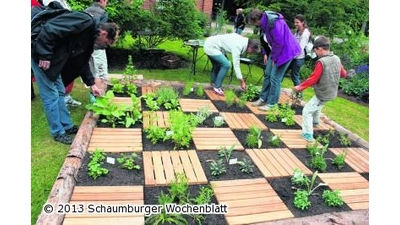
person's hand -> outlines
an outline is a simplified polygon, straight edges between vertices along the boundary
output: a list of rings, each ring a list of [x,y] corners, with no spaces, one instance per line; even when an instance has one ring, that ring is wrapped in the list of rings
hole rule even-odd
[[[246,89],[246,84],[244,80],[242,78],[241,80],[241,84],[240,85],[242,90],[245,91]]]
[[[264,65],[266,65],[268,60],[268,57],[265,53],[263,60]]]
[[[90,86],[92,94],[95,96],[102,96],[104,94],[102,90],[97,87],[96,85],[91,85],[93,86]]]
[[[292,88],[292,91],[295,93],[299,92],[299,91],[296,86]]]
[[[44,70],[46,70],[50,68],[51,62],[47,60],[39,60],[39,67],[43,69]]]

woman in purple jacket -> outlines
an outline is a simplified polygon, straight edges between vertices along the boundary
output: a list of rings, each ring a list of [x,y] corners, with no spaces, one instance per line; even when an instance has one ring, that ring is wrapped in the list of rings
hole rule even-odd
[[[264,72],[264,80],[260,96],[260,99],[252,103],[253,106],[260,106],[259,109],[264,111],[268,110],[277,104],[279,100],[281,89],[280,85],[283,77],[291,62],[295,57],[301,53],[301,49],[298,42],[291,31],[282,15],[276,12],[270,11],[265,11],[254,9],[248,13],[249,23],[261,28],[271,49],[269,56],[264,56],[266,62],[266,68]],[[266,54],[264,50],[262,54]]]

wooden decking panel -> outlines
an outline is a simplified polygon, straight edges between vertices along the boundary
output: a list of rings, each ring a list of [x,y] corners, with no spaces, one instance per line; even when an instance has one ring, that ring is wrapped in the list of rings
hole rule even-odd
[[[216,197],[219,203],[228,205],[228,213],[224,215],[228,224],[244,224],[259,223],[279,219],[292,218],[294,216],[279,197],[267,181],[263,178],[259,178],[255,179],[246,179],[222,181],[209,181],[214,191]],[[244,194],[247,198],[243,198]]]
[[[216,100],[225,101],[225,96],[221,96],[216,94],[213,90],[209,89],[205,89],[205,92],[208,97],[212,100]]]
[[[220,112],[221,115],[231,129],[250,129],[251,126],[254,125],[263,130],[267,130],[267,128],[254,114],[250,113],[238,113]]]
[[[268,114],[268,111],[263,111],[258,109],[259,106],[252,106],[251,103],[253,102],[247,102],[246,105],[254,114],[259,115],[264,115]],[[280,98],[279,99],[279,103],[282,104],[284,103],[287,104],[287,101],[290,100],[290,96],[288,96],[285,92],[281,92]]]
[[[313,127],[313,130],[328,130],[333,129],[335,128],[330,125],[326,123],[322,120],[320,120],[319,123],[319,125]],[[295,115],[294,118],[295,122],[299,125],[302,126],[302,115]]]
[[[155,90],[159,87],[151,86],[142,86],[142,95],[150,94],[155,92]]]
[[[302,139],[301,134],[302,130],[292,130],[274,129],[270,129],[271,132],[276,135],[280,137],[281,141],[286,144],[289,148],[306,148],[308,144],[312,144],[315,142],[307,142],[306,140]],[[322,147],[320,144],[318,145],[321,147]]]
[[[192,137],[197,150],[220,150],[221,146],[229,148],[233,145],[235,145],[234,150],[245,150],[241,144],[234,134],[230,128],[196,128],[193,132]]]
[[[198,99],[179,99],[179,103],[182,109],[182,111],[187,112],[197,112],[202,108],[206,106],[210,107],[209,108],[208,112],[218,112],[218,110],[212,102],[213,101],[208,100]]]
[[[329,150],[333,152],[336,155],[338,155],[345,151],[347,151],[346,157],[345,158],[345,162],[357,172],[362,173],[368,173],[369,171],[369,152],[365,150],[362,148],[329,148]]]
[[[119,213],[89,213],[88,205],[93,204],[96,206],[101,205],[106,206],[111,206],[144,205],[144,199],[143,186],[75,186],[71,197],[70,204],[76,204],[74,205],[83,204],[85,207],[84,213],[66,214],[63,223],[64,225],[75,224],[144,224],[144,213],[123,212]]]
[[[159,127],[164,128],[170,127],[169,118],[169,112],[167,111],[143,111],[143,128],[145,129],[150,127],[150,125],[154,125]]]
[[[285,148],[279,148],[275,149],[246,149],[246,151],[250,157],[260,170],[266,178],[275,178],[293,176],[293,171],[296,167],[301,170],[308,175],[312,174],[312,171],[309,170],[289,149]]]
[[[204,184],[208,182],[203,169],[196,153],[194,150],[189,150],[185,151],[153,151],[149,152],[147,151],[143,152],[144,161],[143,159],[144,166],[145,182],[146,186],[159,186],[168,185],[176,179],[176,174],[184,174],[188,179],[188,184]],[[150,163],[152,165],[147,165]],[[146,176],[149,175],[149,178]]]
[[[319,178],[325,183],[327,183],[332,190],[339,190],[342,196],[343,200],[350,208],[354,210],[363,209],[369,209],[369,181],[356,172],[344,172],[342,173],[322,173],[318,174]]]
[[[95,127],[92,134],[89,144],[88,151],[93,153],[97,148],[101,149],[105,152],[118,152],[116,153],[125,152],[137,152],[142,151],[142,134],[141,129],[134,128],[134,129],[128,128],[130,129],[120,128],[101,128]]]

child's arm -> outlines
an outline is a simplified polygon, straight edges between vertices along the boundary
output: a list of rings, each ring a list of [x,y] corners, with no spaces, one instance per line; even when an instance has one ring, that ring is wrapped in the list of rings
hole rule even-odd
[[[341,66],[340,77],[343,78],[347,76],[347,72],[344,68],[342,64]]]
[[[315,66],[314,70],[307,80],[304,81],[300,84],[294,87],[294,91],[298,92],[302,91],[311,86],[317,83],[321,76],[322,75],[323,67],[322,63],[318,61]]]

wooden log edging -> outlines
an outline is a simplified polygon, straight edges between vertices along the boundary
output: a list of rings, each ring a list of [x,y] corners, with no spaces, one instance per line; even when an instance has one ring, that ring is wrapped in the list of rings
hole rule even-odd
[[[362,147],[368,151],[369,151],[369,143],[357,135],[348,130],[342,126],[338,124],[334,121],[322,113],[321,114],[321,120],[323,120],[323,122],[333,127],[337,131],[348,135],[348,138],[352,141],[358,144]],[[287,89],[283,89],[281,90],[290,96],[292,92],[291,90]],[[304,105],[307,104],[303,101],[301,101],[301,104],[304,108]]]
[[[90,138],[91,138],[93,130],[96,124],[97,118],[92,112],[88,111],[85,116],[82,122],[69,151],[62,167],[61,168],[47,200],[45,204],[51,204],[57,209],[56,205],[64,203],[69,203],[76,183],[76,177],[78,172],[80,168],[84,157],[88,148]],[[65,214],[58,214],[54,212],[51,214],[47,214],[42,211],[37,220],[37,225],[59,225],[63,224]]]

